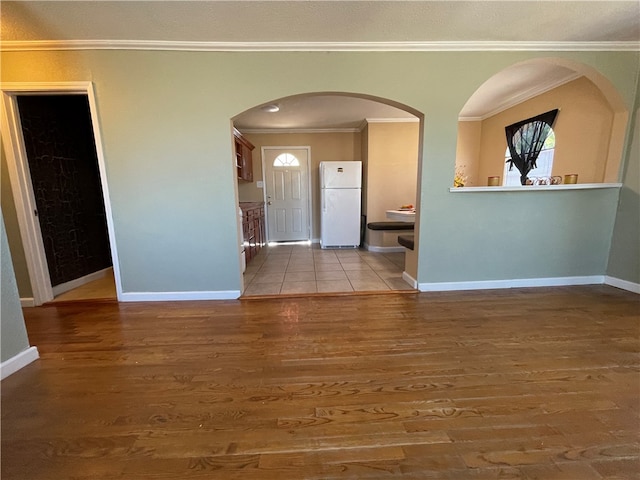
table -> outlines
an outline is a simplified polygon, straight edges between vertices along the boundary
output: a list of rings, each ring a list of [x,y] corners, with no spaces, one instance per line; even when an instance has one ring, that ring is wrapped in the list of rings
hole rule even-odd
[[[386,210],[386,217],[391,220],[403,222],[415,222],[415,210]]]

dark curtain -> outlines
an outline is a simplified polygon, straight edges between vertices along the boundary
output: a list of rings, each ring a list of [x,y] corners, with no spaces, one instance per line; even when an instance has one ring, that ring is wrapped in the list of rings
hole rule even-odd
[[[526,184],[527,176],[530,171],[536,167],[536,161],[550,132],[559,110],[556,109],[528,119],[527,119],[505,127],[507,142],[511,157],[507,162],[510,162],[509,171],[515,166],[521,174],[520,180],[522,185]]]

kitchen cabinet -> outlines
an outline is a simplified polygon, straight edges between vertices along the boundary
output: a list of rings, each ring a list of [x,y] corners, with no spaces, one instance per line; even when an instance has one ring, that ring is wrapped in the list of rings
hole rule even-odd
[[[240,202],[240,207],[243,213],[242,220],[242,225],[245,254],[247,264],[258,254],[260,250],[266,243],[265,215],[264,208],[264,202]]]
[[[253,181],[253,173],[252,152],[255,147],[243,136],[241,132],[234,128],[235,158],[237,173],[237,178],[244,181],[251,182]]]

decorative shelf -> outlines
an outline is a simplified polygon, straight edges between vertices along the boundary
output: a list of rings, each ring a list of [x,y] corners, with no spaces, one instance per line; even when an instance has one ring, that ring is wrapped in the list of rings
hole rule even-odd
[[[472,193],[495,192],[521,192],[544,191],[573,190],[600,189],[618,188],[622,187],[622,183],[586,183],[584,184],[571,184],[549,185],[508,186],[488,186],[466,187],[453,187],[449,188],[449,192],[456,193]]]

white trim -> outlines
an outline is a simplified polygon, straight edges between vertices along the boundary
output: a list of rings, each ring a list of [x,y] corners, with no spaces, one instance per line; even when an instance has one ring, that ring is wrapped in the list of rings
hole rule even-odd
[[[6,84],[1,84],[2,94],[0,95],[3,120],[0,125],[3,142],[6,146],[7,165],[16,209],[17,218],[33,295],[34,306],[52,300],[51,286],[41,232],[38,220],[34,213],[36,209],[35,198],[30,177],[18,111],[15,96],[5,90]],[[15,92],[14,83],[8,87]]]
[[[36,210],[35,202],[18,113],[16,95],[25,94],[41,95],[66,94],[87,95],[99,168],[110,248],[117,295],[120,300],[122,290],[113,217],[107,179],[105,161],[100,130],[94,88],[92,82],[48,82],[38,83],[32,82],[10,83],[0,83],[3,115],[5,120],[2,124],[2,138],[8,147],[6,151],[11,183],[15,201],[18,220],[33,292],[34,305],[39,305],[53,299],[53,295],[39,223],[33,212]]]
[[[420,119],[416,117],[412,116],[413,117],[406,117],[384,118],[365,118],[363,122],[370,123],[419,123]]]
[[[143,40],[31,40],[3,41],[0,47],[0,51],[43,51],[76,50],[153,50],[243,52],[264,51],[284,51],[288,52],[303,51],[509,51],[640,51],[640,42],[634,41],[589,42],[513,41],[464,41],[362,42],[234,42]]]
[[[361,133],[368,123],[416,123],[420,121],[420,119],[416,117],[398,117],[396,118],[365,118],[358,127],[348,128],[264,128],[248,129],[242,128],[243,134],[304,134],[327,133]]]
[[[640,294],[640,284],[624,280],[614,277],[608,276],[604,276],[604,283],[611,286],[632,292],[633,293]]]
[[[592,276],[560,277],[542,278],[516,279],[473,281],[445,282],[421,283],[418,285],[418,289],[423,292],[438,291],[453,291],[472,290],[499,289],[533,287],[566,286],[600,284],[604,284],[604,276],[600,275]]]
[[[37,348],[32,346],[0,364],[0,380],[2,380],[33,362],[39,358],[39,354]]]
[[[402,279],[409,284],[412,288],[417,289],[418,287],[418,283],[416,279],[415,279],[409,274],[405,271],[403,271],[402,275]]]
[[[94,87],[92,82],[87,82],[87,93],[89,102],[95,143],[101,182],[107,227],[107,231],[110,245],[117,299],[120,300],[122,293],[122,284],[121,280],[120,269],[113,217],[111,205],[110,194],[107,178],[106,165],[103,148],[101,133]]]
[[[35,305],[34,298],[32,297],[22,297],[24,298],[20,298],[21,307],[24,308],[34,307]]]
[[[622,188],[622,183],[587,183],[583,184],[571,184],[549,185],[506,186],[491,187],[487,186],[469,187],[453,187],[449,188],[449,192],[454,193],[470,193],[493,192],[521,192],[544,191],[571,190],[601,189],[618,188]]]
[[[183,301],[206,300],[227,300],[238,299],[241,294],[240,290],[228,290],[226,291],[202,291],[180,292],[129,292],[123,293],[120,301],[125,302],[137,302],[160,301]]]
[[[399,246],[372,246],[365,242],[363,247],[368,251],[383,253],[396,253],[405,252],[405,247]]]
[[[531,88],[512,97],[507,98],[503,101],[494,109],[478,117],[459,117],[458,121],[482,121],[515,106],[577,79],[584,76],[580,73],[575,72],[560,80],[547,83],[537,84]]]
[[[98,279],[104,278],[112,269],[112,267],[107,267],[107,268],[97,271],[76,279],[54,286],[52,290],[54,297]]]

